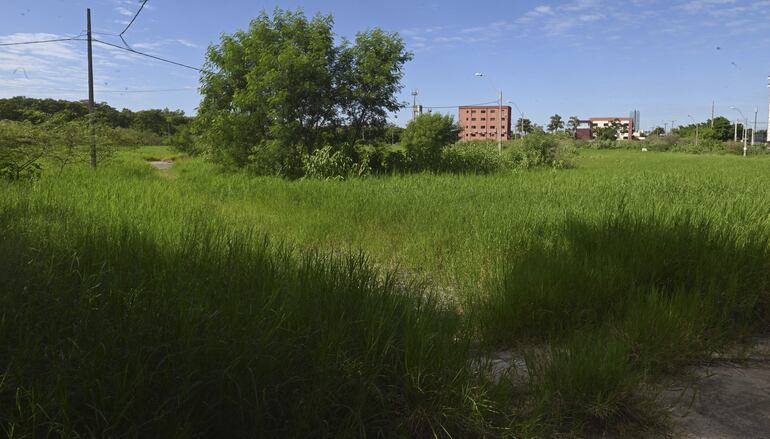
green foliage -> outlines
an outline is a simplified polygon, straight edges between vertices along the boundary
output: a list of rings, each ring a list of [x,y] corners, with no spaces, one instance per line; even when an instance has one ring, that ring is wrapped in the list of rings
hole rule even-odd
[[[485,437],[487,417],[491,407],[483,381],[474,379],[468,358],[468,341],[462,334],[460,317],[419,284],[398,280],[395,273],[377,271],[364,256],[339,256],[295,250],[264,237],[207,201],[159,179],[145,163],[124,162],[120,167],[103,167],[98,173],[72,168],[56,180],[44,177],[38,185],[7,185],[0,200],[0,309],[9,310],[0,321],[3,366],[0,383],[0,431],[11,437],[109,437],[119,433],[131,437],[352,437],[360,436],[437,437],[449,432],[456,437]]]
[[[442,151],[441,166],[441,171],[456,173],[483,174],[491,173],[511,168],[513,164],[497,151],[497,145],[489,142],[460,142],[446,148]]]
[[[593,127],[593,132],[596,139],[602,141],[610,141],[614,142],[618,138],[621,128],[619,121],[615,120],[608,126],[604,127]]]
[[[568,168],[573,166],[573,161],[576,151],[570,142],[561,142],[554,136],[540,132],[531,134],[518,141],[512,143],[507,151],[511,161],[516,167],[526,169],[544,166],[558,168]]]
[[[383,163],[385,171],[389,173],[402,173],[407,171],[410,167],[409,157],[401,150],[391,150],[384,153]]]
[[[574,135],[576,132],[581,123],[581,121],[579,117],[575,116],[571,116],[568,121],[568,124],[570,132]]]
[[[765,329],[770,313],[768,193],[770,157],[703,156],[626,152],[619,147],[609,151],[585,151],[571,172],[502,172],[489,175],[407,175],[330,184],[313,179],[294,181],[227,171],[198,157],[177,161],[174,180],[158,176],[143,160],[158,149],[124,152],[97,172],[70,166],[59,177],[44,173],[35,185],[0,182],[0,307],[14,310],[0,320],[0,341],[5,367],[0,374],[0,431],[26,436],[111,436],[117,431],[138,437],[196,436],[345,437],[351,436],[416,437],[664,437],[666,431],[636,431],[658,427],[667,415],[651,407],[653,389],[732,342]],[[510,348],[518,368],[495,386],[486,381],[478,355]],[[523,142],[509,142],[505,150],[523,149]],[[639,148],[642,142],[615,142]],[[400,266],[400,274],[380,270]],[[362,248],[370,259],[354,256]]]
[[[698,215],[682,214],[668,221],[656,217],[630,216],[621,212],[614,217],[597,222],[566,220],[557,234],[514,245],[503,276],[485,305],[483,326],[489,343],[547,343],[552,348],[527,362],[543,418],[572,431],[605,431],[612,424],[638,422],[645,413],[639,406],[639,389],[645,379],[652,380],[664,373],[673,373],[690,362],[716,351],[729,340],[738,339],[765,326],[770,314],[770,274],[767,270],[768,235],[764,233],[749,240],[742,239],[735,232],[715,229]]]
[[[534,128],[533,124],[530,119],[524,118],[519,118],[516,122],[515,126],[515,130],[520,133],[528,134],[534,132],[535,126]]]
[[[409,122],[402,135],[402,143],[406,149],[413,167],[417,170],[439,170],[441,165],[442,152],[445,147],[456,142],[458,137],[458,130],[451,115],[437,114],[423,114]]]
[[[399,36],[375,29],[357,34],[354,44],[345,40],[335,45],[332,16],[317,15],[309,20],[301,11],[293,12],[276,9],[271,17],[264,13],[252,21],[248,30],[222,36],[220,44],[211,46],[207,54],[207,69],[201,77],[203,100],[198,113],[204,142],[216,161],[237,166],[245,166],[271,174],[280,173],[286,176],[287,161],[293,163],[304,154],[311,154],[325,144],[343,145],[350,158],[357,160],[355,144],[365,129],[378,131],[385,127],[385,114],[400,108],[395,96],[401,89],[402,67],[411,58]]]
[[[564,123],[561,116],[557,114],[551,116],[547,129],[550,132],[556,132],[563,129],[565,124]]]
[[[19,97],[0,99],[0,120],[5,120],[37,124],[50,123],[54,125],[60,125],[72,122],[84,122],[89,119],[87,102]],[[159,110],[153,109],[134,112],[128,109],[117,110],[106,103],[95,103],[94,114],[94,120],[97,125],[112,128],[124,128],[149,132],[156,136],[166,136],[173,135],[179,129],[190,123],[191,118],[184,115],[184,111]]]
[[[329,180],[343,180],[350,177],[360,177],[370,174],[370,169],[367,163],[356,164],[346,155],[340,151],[333,151],[330,146],[326,146],[315,151],[311,154],[303,157],[303,168],[305,177],[309,178]]]

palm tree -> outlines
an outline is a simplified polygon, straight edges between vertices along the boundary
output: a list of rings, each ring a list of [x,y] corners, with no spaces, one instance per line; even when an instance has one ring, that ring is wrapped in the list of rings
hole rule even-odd
[[[575,135],[577,130],[581,123],[581,121],[577,116],[573,116],[569,118],[568,124],[573,135]]]
[[[551,116],[550,121],[547,128],[549,132],[554,132],[564,128],[564,123],[561,116],[557,114]]]

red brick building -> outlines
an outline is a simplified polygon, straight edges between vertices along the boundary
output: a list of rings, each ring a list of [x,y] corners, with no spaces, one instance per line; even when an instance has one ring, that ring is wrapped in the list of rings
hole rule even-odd
[[[503,106],[501,115],[499,106],[460,106],[458,115],[459,133],[459,141],[487,140],[498,140],[499,133],[502,132],[502,140],[509,140],[511,131],[511,106]]]

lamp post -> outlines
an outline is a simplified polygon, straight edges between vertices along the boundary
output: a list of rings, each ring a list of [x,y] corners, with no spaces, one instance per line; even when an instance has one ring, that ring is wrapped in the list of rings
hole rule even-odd
[[[743,156],[746,157],[747,155],[747,146],[746,131],[746,127],[748,123],[748,121],[744,115],[743,114],[741,110],[734,106],[731,106],[730,109],[732,109],[736,111],[740,114],[744,121],[743,138]],[[735,134],[737,137],[737,122],[736,120],[735,130]]]
[[[502,131],[504,126],[502,123],[502,109],[503,97],[502,90],[499,88],[498,105],[497,125],[498,139],[498,151],[502,154]],[[477,72],[474,76],[486,78],[489,81],[493,88],[497,90],[497,88],[488,76],[481,72]]]
[[[695,146],[697,150],[699,143],[699,127],[692,115],[688,115],[688,117],[692,120],[695,125],[696,131],[696,133]]]

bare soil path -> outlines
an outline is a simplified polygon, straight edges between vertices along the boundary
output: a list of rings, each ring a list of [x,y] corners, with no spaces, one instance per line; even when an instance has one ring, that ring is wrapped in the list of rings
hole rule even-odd
[[[687,438],[721,439],[734,438],[770,438],[770,336],[760,340],[749,353],[715,357],[711,363],[696,370],[695,374],[699,379],[692,388],[667,390],[662,396],[662,400],[669,407],[678,437]]]

